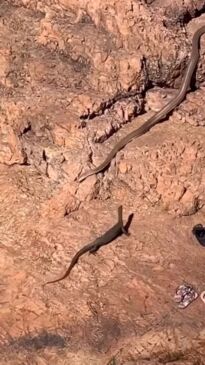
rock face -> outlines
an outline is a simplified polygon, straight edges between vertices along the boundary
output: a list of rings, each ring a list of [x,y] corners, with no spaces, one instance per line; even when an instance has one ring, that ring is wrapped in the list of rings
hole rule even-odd
[[[135,139],[117,154],[106,171],[88,178],[80,184],[77,179],[82,172],[100,164],[119,140],[140,125],[174,97],[180,85],[190,54],[192,36],[196,29],[205,24],[204,0],[158,0],[100,0],[80,1],[64,0],[49,1],[25,0],[5,0],[0,3],[0,198],[0,240],[1,244],[0,267],[1,278],[0,353],[0,364],[32,364],[113,365],[204,364],[204,349],[205,339],[203,302],[199,299],[181,312],[173,301],[176,287],[185,281],[194,285],[199,292],[205,290],[204,258],[205,251],[191,235],[192,227],[198,223],[205,224],[205,113],[204,109],[205,89],[203,85],[205,72],[205,35],[201,40],[200,60],[195,77],[195,86],[178,108],[164,121],[139,138]],[[44,282],[60,277],[64,273],[75,253],[86,244],[93,241],[117,222],[117,207],[122,204],[125,224],[130,214],[134,214],[129,230],[130,236],[122,236],[99,250],[97,254],[83,256],[65,281],[43,287]]]

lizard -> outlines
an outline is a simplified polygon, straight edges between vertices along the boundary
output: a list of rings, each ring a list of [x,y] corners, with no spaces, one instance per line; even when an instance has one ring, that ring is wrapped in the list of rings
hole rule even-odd
[[[57,279],[50,281],[46,282],[43,286],[47,285],[48,284],[55,283],[65,279],[65,278],[69,276],[70,273],[73,268],[77,263],[80,257],[84,254],[88,252],[94,254],[98,251],[99,248],[110,243],[111,242],[116,238],[122,234],[129,235],[123,224],[122,210],[122,206],[118,206],[118,220],[116,224],[114,225],[106,232],[101,236],[97,238],[92,242],[86,245],[79,250],[74,256],[67,270],[63,276]]]

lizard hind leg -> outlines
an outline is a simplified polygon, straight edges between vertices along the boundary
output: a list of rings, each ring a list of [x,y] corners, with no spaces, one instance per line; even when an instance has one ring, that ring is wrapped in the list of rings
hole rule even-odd
[[[100,246],[97,244],[96,245],[92,247],[89,251],[89,254],[96,254]]]

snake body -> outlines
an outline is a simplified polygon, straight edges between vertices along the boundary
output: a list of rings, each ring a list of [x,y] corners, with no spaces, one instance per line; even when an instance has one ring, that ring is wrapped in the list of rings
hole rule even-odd
[[[168,114],[183,101],[189,88],[193,73],[197,65],[199,58],[199,42],[201,37],[205,32],[205,25],[197,30],[194,34],[192,40],[192,47],[190,59],[182,82],[181,86],[176,95],[173,99],[164,106],[161,110],[157,112],[150,118],[141,126],[128,134],[117,143],[108,155],[106,159],[97,167],[82,174],[78,179],[79,183],[85,179],[89,176],[93,175],[105,170],[117,153],[119,151],[126,145],[133,140],[133,139],[142,135],[149,131],[151,128],[162,120],[165,119]]]

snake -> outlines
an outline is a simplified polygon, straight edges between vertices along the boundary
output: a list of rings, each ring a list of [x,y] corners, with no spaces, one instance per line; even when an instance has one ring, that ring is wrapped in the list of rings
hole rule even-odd
[[[134,130],[121,139],[113,148],[104,161],[98,166],[93,169],[89,170],[78,177],[78,181],[80,182],[84,180],[88,177],[103,171],[109,166],[112,160],[118,152],[134,139],[141,136],[147,132],[155,125],[166,118],[170,112],[178,106],[184,99],[190,86],[191,80],[199,59],[200,54],[199,50],[200,46],[199,42],[201,37],[205,32],[205,25],[197,30],[194,34],[192,40],[192,46],[190,58],[180,87],[177,92],[176,96],[157,112],[138,128]]]

